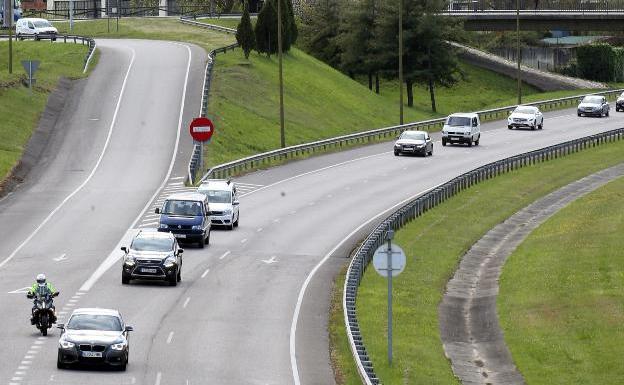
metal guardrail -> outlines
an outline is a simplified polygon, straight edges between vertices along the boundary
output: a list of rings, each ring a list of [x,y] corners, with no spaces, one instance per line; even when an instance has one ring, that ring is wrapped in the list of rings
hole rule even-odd
[[[207,117],[207,112],[214,61],[218,53],[225,53],[229,50],[232,50],[238,46],[238,42],[233,44],[215,49],[209,52],[204,76],[203,91],[202,95],[200,117]],[[187,170],[187,182],[192,185],[196,181],[197,173],[203,169],[202,160],[202,143],[194,143],[194,146]],[[180,18],[181,23],[219,31],[229,33],[235,33],[236,31],[229,28],[199,22],[185,18]]]
[[[83,45],[87,44],[89,48],[87,53],[84,59],[83,68],[83,73],[86,71],[94,53],[97,46],[94,38],[75,35],[57,35],[56,42],[61,40],[65,43],[69,43],[68,42],[76,44],[80,43]],[[10,35],[6,34],[0,35],[0,39],[8,39]],[[33,39],[34,41],[34,36],[24,36],[20,39]],[[16,39],[15,33],[11,38]]]
[[[451,180],[430,189],[395,211],[378,225],[368,236],[356,252],[347,270],[343,293],[343,313],[350,346],[360,375],[364,383],[368,385],[375,385],[380,384],[380,380],[376,376],[372,362],[364,344],[357,319],[356,305],[357,291],[365,271],[372,259],[376,249],[387,241],[387,233],[389,229],[397,230],[454,195],[476,184],[502,174],[527,166],[557,158],[605,143],[624,140],[624,127],[551,146],[492,162],[456,177]]]
[[[519,9],[521,13],[540,13],[544,12],[557,13],[599,13],[620,12],[624,11],[624,0],[524,0],[520,0],[519,5]],[[503,0],[450,0],[446,14],[462,13],[494,13],[499,12],[503,13],[516,12],[516,5],[515,1]]]
[[[234,175],[253,170],[258,167],[266,166],[277,161],[282,161],[315,154],[360,144],[370,143],[376,141],[393,139],[402,132],[409,129],[424,130],[428,131],[440,129],[447,118],[433,119],[378,129],[331,138],[270,151],[214,166],[207,171],[201,179],[203,181],[210,178],[221,178],[226,179]],[[616,98],[624,89],[617,89],[542,101],[524,104],[536,106],[545,111],[572,106],[577,104],[580,98],[586,95],[604,95],[610,99]],[[491,109],[477,112],[482,120],[492,120],[504,117],[517,106],[513,105],[500,108]]]

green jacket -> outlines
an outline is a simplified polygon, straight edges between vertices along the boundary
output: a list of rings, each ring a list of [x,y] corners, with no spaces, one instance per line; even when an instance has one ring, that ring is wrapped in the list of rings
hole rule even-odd
[[[28,294],[34,295],[37,293],[39,285],[36,281],[31,287],[29,290]],[[50,292],[50,294],[55,293],[56,291],[55,287],[49,282],[47,282],[46,285],[47,288]]]

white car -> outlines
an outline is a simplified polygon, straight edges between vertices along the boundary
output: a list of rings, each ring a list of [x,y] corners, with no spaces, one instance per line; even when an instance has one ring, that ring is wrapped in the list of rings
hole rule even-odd
[[[624,92],[618,96],[616,103],[616,111],[624,111]]]
[[[17,21],[16,26],[16,37],[21,40],[27,37],[34,37],[35,40],[39,40],[43,38],[47,38],[55,41],[57,37],[58,31],[55,27],[51,25],[49,21],[45,19],[35,18],[22,18]]]
[[[520,128],[524,127],[532,130],[539,129],[543,129],[543,123],[544,119],[543,115],[537,107],[532,106],[528,106],[519,105],[515,109],[508,117],[508,129]]]
[[[235,184],[231,180],[215,179],[208,179],[199,186],[197,192],[207,196],[210,210],[211,221],[212,225],[224,226],[230,230],[239,225],[239,215],[240,217],[238,196]]]
[[[469,147],[473,145],[479,145],[480,137],[480,119],[477,113],[455,113],[448,117],[442,129],[442,145],[445,146],[449,143],[466,143]]]

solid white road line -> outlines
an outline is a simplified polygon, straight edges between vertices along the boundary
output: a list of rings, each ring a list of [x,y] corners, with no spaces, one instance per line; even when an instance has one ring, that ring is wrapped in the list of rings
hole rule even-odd
[[[108,148],[117,119],[118,114],[128,78],[134,63],[135,57],[135,51],[130,49],[132,53],[130,63],[126,72],[114,112],[104,145],[97,161],[90,173],[84,181],[72,192],[55,208],[45,218],[25,240],[5,259],[0,264],[0,269],[13,259],[18,252],[37,234],[44,225],[48,223],[53,216],[74,196],[83,189],[85,185],[89,182],[99,167]]]
[[[223,255],[219,257],[220,260],[223,259],[230,254],[230,253],[229,249],[228,251],[226,251]]]
[[[189,297],[188,296],[183,304],[183,308],[186,308],[188,304],[189,303],[191,298]]]
[[[291,324],[290,337],[290,352],[291,366],[294,383],[296,385],[300,385],[300,381],[296,355],[296,330],[302,303],[305,295],[305,292],[310,282],[316,273],[325,262],[345,243],[364,227],[367,226],[378,218],[416,198],[418,196],[436,188],[443,184],[442,183],[435,186],[415,194],[408,198],[381,212],[356,228],[344,238],[332,249],[324,257],[312,270],[306,278],[299,292],[297,301]]]
[[[162,377],[162,373],[160,372],[158,372],[156,377],[155,384],[156,385],[160,385]]]
[[[202,275],[201,274],[201,278],[205,278],[209,272],[210,270],[211,269],[206,269]]]
[[[181,130],[182,129],[184,108],[189,75],[192,58],[192,53],[190,49],[187,45],[176,43],[171,43],[182,46],[186,48],[188,53],[188,59],[180,108],[177,133],[174,148],[172,152],[172,156],[168,170],[161,184],[156,190],[143,209],[130,226],[127,232],[117,245],[109,255],[80,288],[80,291],[89,291],[91,288],[104,273],[118,261],[121,255],[118,251],[127,234],[133,229],[151,205],[152,201],[155,199],[166,184],[170,177],[172,172],[179,146]]]
[[[247,242],[247,238],[245,238],[240,241],[242,244]]]
[[[174,333],[175,332],[171,331],[168,336],[166,342],[168,344],[169,344],[173,341],[172,340]]]
[[[247,183],[237,182],[235,182],[236,186],[246,186],[259,187],[263,187],[263,185]]]

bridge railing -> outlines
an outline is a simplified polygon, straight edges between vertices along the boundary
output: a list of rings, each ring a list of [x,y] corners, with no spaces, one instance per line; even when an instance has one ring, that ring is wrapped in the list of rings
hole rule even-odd
[[[555,13],[568,12],[572,13],[585,12],[624,12],[624,0],[520,0],[519,8],[521,13]],[[507,13],[516,11],[516,0],[450,0],[447,13],[451,14],[460,13],[466,13],[471,14],[476,12]]]

